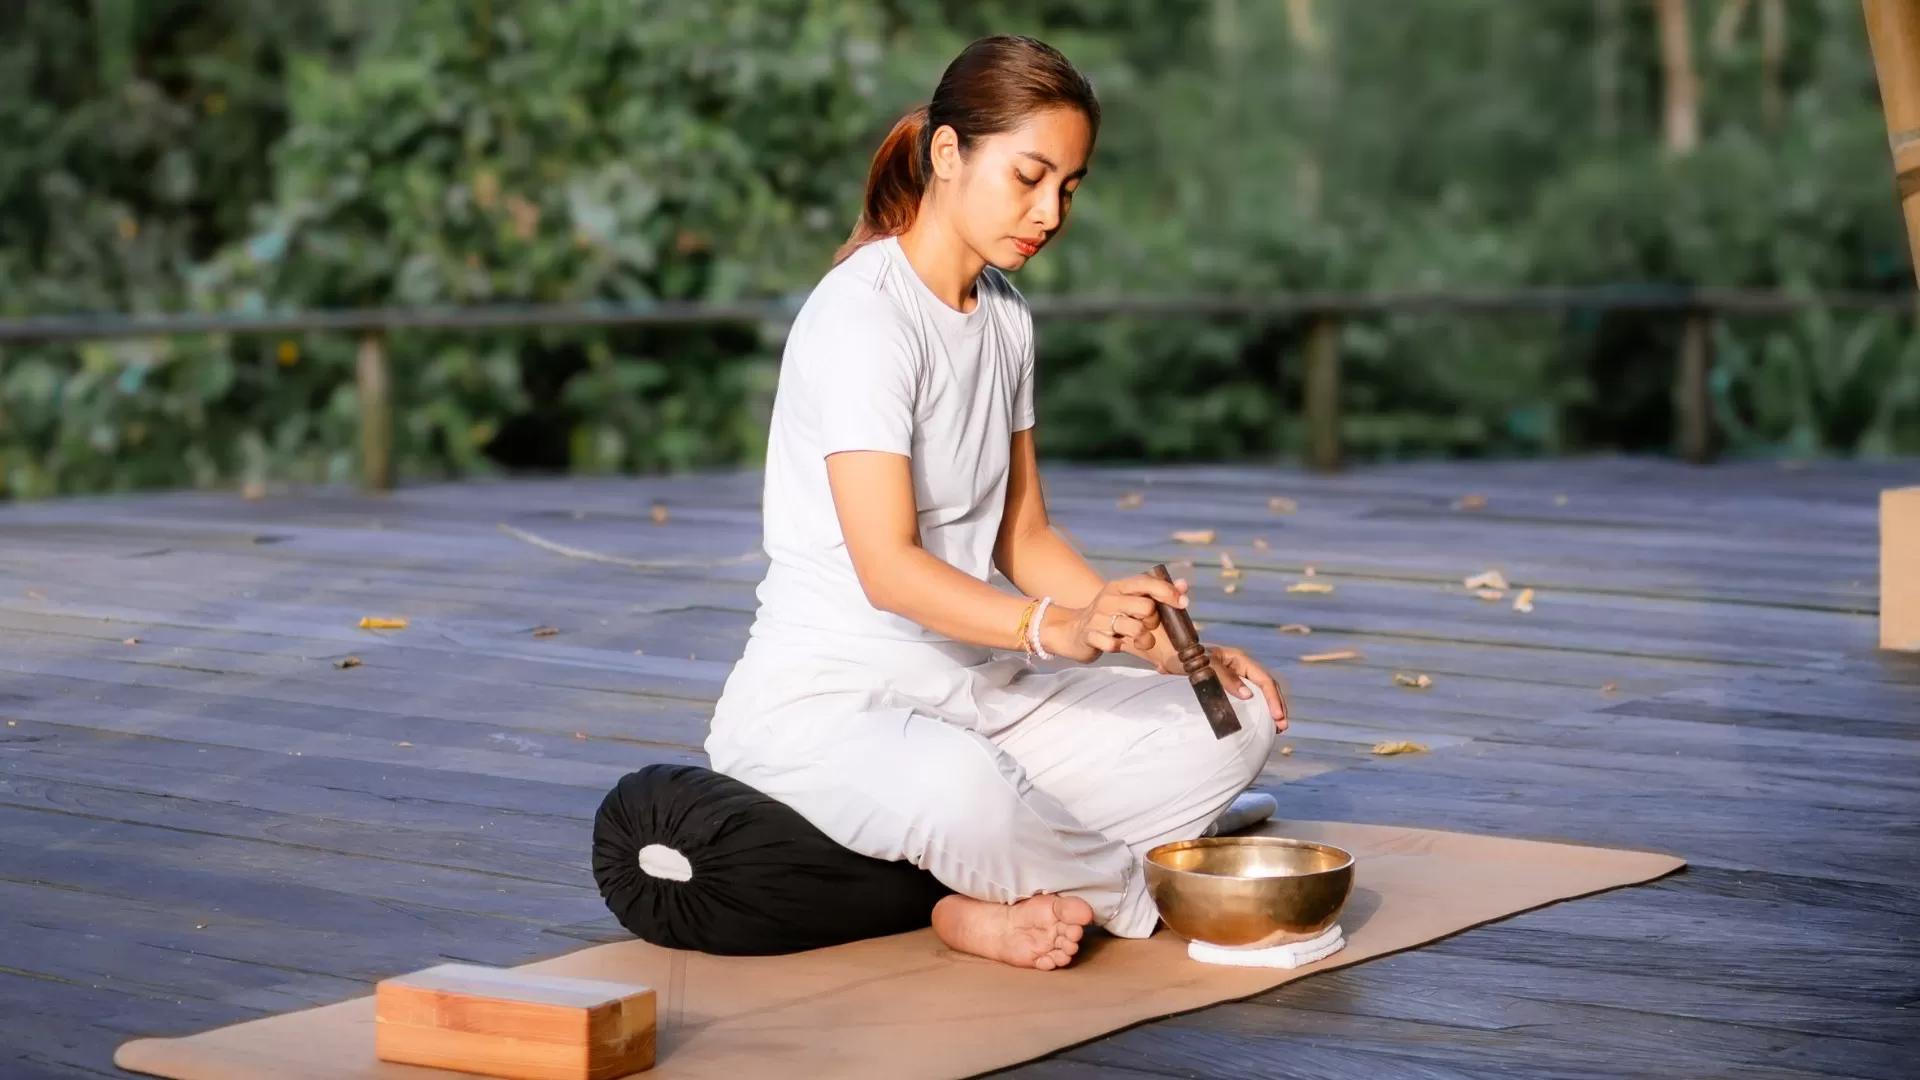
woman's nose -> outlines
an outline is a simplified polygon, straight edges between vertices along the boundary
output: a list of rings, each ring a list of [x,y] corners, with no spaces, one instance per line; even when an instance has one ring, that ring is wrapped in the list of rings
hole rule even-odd
[[[1060,200],[1056,198],[1047,198],[1043,197],[1035,207],[1032,219],[1036,227],[1049,234],[1058,226],[1060,211]]]

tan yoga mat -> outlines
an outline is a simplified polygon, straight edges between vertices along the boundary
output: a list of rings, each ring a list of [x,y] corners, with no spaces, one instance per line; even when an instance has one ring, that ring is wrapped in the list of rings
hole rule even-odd
[[[1072,966],[1057,972],[1024,971],[947,951],[929,930],[781,957],[719,957],[659,948],[636,940],[602,945],[525,966],[533,972],[646,983],[659,992],[660,1056],[651,1077],[732,1080],[762,1076],[860,1078],[959,1077],[1013,1065],[1139,1022],[1257,994],[1295,978],[1423,944],[1485,922],[1556,901],[1657,878],[1685,864],[1670,855],[1396,827],[1320,822],[1275,822],[1260,831],[1339,845],[1356,855],[1355,889],[1341,919],[1349,944],[1333,957],[1292,971],[1219,967],[1189,960],[1184,940],[1165,930],[1142,942],[1093,934]],[[183,1080],[329,1077],[423,1080],[464,1074],[380,1063],[374,1056],[371,996],[178,1038],[133,1040],[119,1048],[114,1062],[125,1069]]]

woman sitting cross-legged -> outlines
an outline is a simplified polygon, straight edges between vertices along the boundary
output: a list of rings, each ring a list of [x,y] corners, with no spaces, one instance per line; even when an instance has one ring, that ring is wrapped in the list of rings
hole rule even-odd
[[[1145,851],[1166,842],[1198,837],[1259,774],[1287,717],[1280,686],[1241,649],[1208,646],[1243,726],[1216,740],[1157,620],[1155,601],[1185,607],[1186,583],[1139,575],[1105,581],[1050,524],[1035,459],[1033,320],[1006,276],[1037,256],[1061,231],[1093,150],[1100,110],[1088,82],[1054,49],[1026,37],[976,40],[947,68],[928,106],[900,119],[873,159],[861,222],[792,325],[779,375],[764,479],[764,547],[769,560],[747,649],[727,680],[706,745],[714,768],[790,806],[839,845],[874,858],[911,861],[956,891],[933,907],[933,929],[953,949],[1045,971],[1069,964],[1089,924],[1129,938],[1151,935],[1158,921],[1141,866]],[[1092,663],[1124,651],[1153,667]],[[1024,595],[1014,596],[988,583],[996,568]],[[1078,662],[1035,668],[1034,657]]]

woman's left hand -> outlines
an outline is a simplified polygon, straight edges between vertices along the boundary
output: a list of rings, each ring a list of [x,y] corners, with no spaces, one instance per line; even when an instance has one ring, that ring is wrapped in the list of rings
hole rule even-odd
[[[1224,689],[1232,696],[1245,699],[1251,694],[1249,683],[1262,691],[1274,720],[1276,731],[1283,732],[1289,726],[1285,684],[1268,672],[1243,650],[1236,647],[1220,645],[1205,645],[1211,665],[1220,678]]]

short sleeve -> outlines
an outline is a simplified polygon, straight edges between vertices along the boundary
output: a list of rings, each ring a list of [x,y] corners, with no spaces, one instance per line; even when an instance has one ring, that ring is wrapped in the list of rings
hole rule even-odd
[[[1015,391],[1012,430],[1016,432],[1034,427],[1036,420],[1034,401],[1034,380],[1036,356],[1032,321],[1030,315],[1026,319],[1026,333],[1020,360],[1019,375]]]
[[[854,450],[875,450],[910,456],[919,378],[919,355],[902,327],[883,310],[840,305],[813,327],[808,383],[819,410],[821,455]]]

